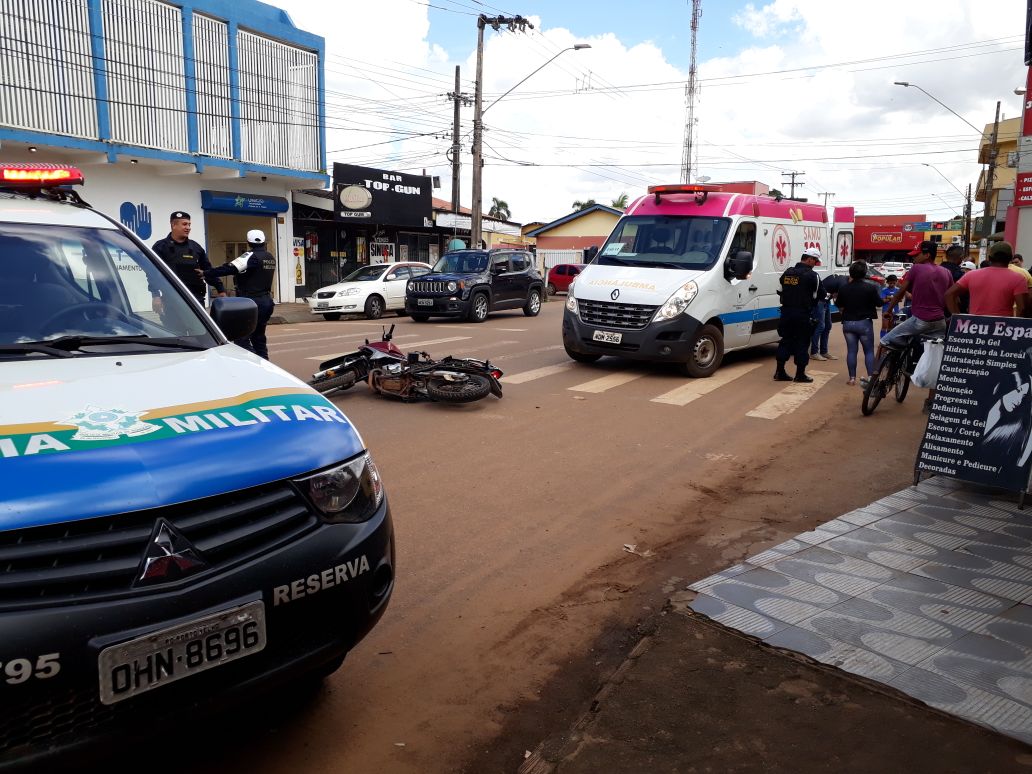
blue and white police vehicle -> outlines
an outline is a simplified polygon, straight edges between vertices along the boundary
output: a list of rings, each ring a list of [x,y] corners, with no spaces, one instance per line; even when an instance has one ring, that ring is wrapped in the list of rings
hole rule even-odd
[[[169,715],[207,707],[304,676],[330,674],[383,614],[394,586],[394,547],[390,511],[378,471],[356,428],[338,408],[294,377],[230,342],[251,332],[256,312],[249,298],[217,298],[209,316],[166,266],[120,224],[85,205],[70,186],[84,182],[78,170],[57,165],[0,165],[0,692],[0,763],[31,763],[138,727],[154,729]]]

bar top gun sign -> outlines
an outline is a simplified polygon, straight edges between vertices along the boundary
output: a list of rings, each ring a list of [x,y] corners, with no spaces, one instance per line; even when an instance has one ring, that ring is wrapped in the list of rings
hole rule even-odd
[[[1032,319],[962,315],[951,317],[933,404],[919,452],[915,472],[918,477],[922,471],[933,472],[976,483],[1021,492],[1023,501],[1028,484],[1032,457]]]

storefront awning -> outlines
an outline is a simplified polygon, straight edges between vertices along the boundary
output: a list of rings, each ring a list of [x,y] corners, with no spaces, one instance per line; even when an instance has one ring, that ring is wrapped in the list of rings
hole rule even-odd
[[[201,205],[204,210],[211,211],[258,215],[274,215],[289,211],[289,201],[283,197],[221,191],[201,190]]]

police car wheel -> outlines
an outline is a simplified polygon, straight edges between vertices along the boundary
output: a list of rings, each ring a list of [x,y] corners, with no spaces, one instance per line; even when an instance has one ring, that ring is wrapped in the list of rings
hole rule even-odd
[[[690,360],[682,365],[685,374],[693,378],[703,378],[711,376],[720,366],[724,352],[723,338],[720,330],[713,325],[704,325],[697,332],[692,342]]]

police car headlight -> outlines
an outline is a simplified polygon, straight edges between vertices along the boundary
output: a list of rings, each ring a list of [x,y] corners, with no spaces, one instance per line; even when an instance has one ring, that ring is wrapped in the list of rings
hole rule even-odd
[[[319,512],[331,523],[357,523],[366,521],[374,515],[384,496],[381,478],[371,456],[367,453],[348,462],[298,481],[299,486]]]
[[[458,283],[454,281],[449,281],[446,287],[449,293],[453,293],[457,291],[459,287]]]
[[[359,294],[360,290],[359,288],[349,288],[344,290],[338,291],[337,296],[350,296]]]
[[[688,306],[698,293],[698,287],[695,281],[690,281],[674,292],[665,304],[658,311],[655,319],[659,321],[673,319],[679,315],[686,312]]]

